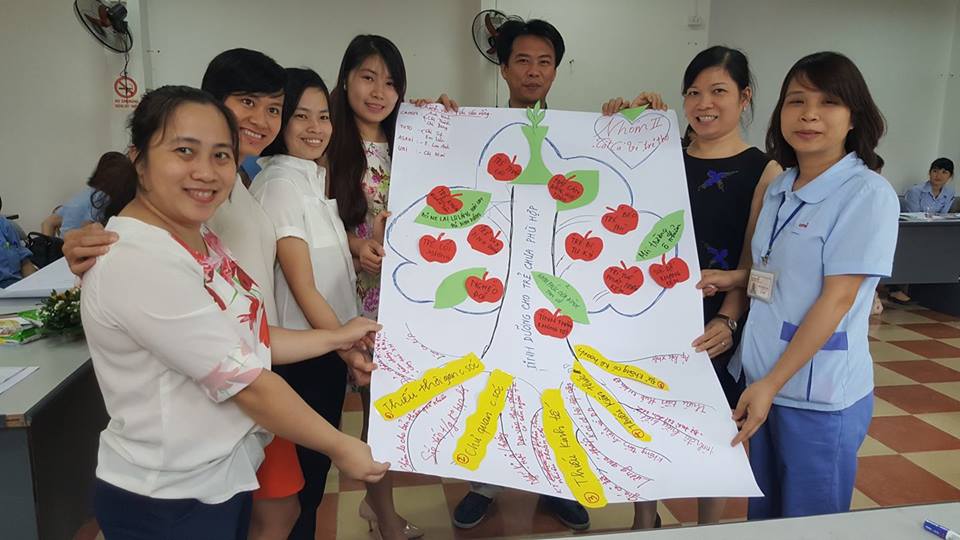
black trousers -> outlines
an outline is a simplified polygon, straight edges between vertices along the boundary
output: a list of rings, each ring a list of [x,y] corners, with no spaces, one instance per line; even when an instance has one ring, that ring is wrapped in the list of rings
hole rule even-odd
[[[222,540],[246,540],[251,516],[252,492],[239,493],[227,501],[217,504],[207,504],[194,499],[157,499],[133,493],[98,479],[95,483],[94,504],[96,518],[105,538],[112,540],[185,540],[189,539]]]
[[[333,352],[316,358],[288,365],[275,366],[274,371],[283,378],[301,397],[305,402],[332,425],[339,429],[342,415],[347,379],[347,367],[337,353]],[[289,538],[296,540],[311,540],[315,539],[317,507],[321,504],[331,461],[327,455],[297,445],[296,450],[305,481],[304,487],[299,494],[301,512]]]

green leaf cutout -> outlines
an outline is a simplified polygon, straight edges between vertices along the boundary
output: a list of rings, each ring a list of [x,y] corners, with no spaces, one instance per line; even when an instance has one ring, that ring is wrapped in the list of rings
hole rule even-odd
[[[588,205],[596,199],[599,189],[599,171],[595,170],[579,170],[568,172],[565,176],[580,184],[584,187],[584,191],[579,198],[569,203],[565,203],[561,201],[557,201],[557,212],[562,211],[576,209]]]
[[[488,269],[481,267],[469,268],[455,272],[444,279],[437,288],[435,295],[435,302],[433,307],[436,309],[444,309],[454,307],[465,301],[468,295],[465,285],[466,279],[471,276],[482,277]]]
[[[644,261],[656,258],[674,248],[682,237],[684,226],[684,210],[679,210],[665,216],[657,222],[643,240],[637,252],[636,261]]]
[[[520,175],[511,183],[516,184],[547,185],[553,175],[545,165],[542,158],[542,149],[543,143],[549,128],[547,126],[533,127],[535,126],[521,125],[521,130],[528,143],[530,150],[530,158]]]
[[[546,111],[541,110],[541,104],[538,100],[532,108],[528,108],[526,113],[527,117],[530,122],[532,127],[536,128],[541,123],[545,116]]]
[[[620,114],[626,118],[632,123],[648,108],[648,105],[643,105],[638,107],[621,110]]]
[[[459,211],[449,215],[438,214],[430,205],[425,205],[414,222],[440,229],[457,229],[471,226],[482,218],[490,202],[491,194],[487,192],[459,189],[452,189],[451,194],[461,194],[459,200],[464,204]]]
[[[535,282],[539,289],[552,304],[564,314],[570,317],[575,321],[582,324],[589,324],[585,303],[579,292],[571,285],[561,278],[541,272],[534,271],[532,274]]]

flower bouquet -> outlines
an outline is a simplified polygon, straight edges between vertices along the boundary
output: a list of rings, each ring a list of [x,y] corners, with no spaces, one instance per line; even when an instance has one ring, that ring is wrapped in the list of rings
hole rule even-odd
[[[36,310],[36,316],[43,334],[53,335],[82,336],[83,332],[80,313],[80,288],[73,288],[60,293],[52,291],[50,296],[41,301],[41,307]]]

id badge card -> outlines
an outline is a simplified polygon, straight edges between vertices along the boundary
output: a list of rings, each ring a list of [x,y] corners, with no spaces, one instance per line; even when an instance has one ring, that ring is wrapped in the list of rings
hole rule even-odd
[[[771,272],[763,269],[753,268],[750,274],[747,287],[747,293],[749,297],[760,300],[767,303],[771,303],[773,298],[773,293],[777,275],[775,272]]]

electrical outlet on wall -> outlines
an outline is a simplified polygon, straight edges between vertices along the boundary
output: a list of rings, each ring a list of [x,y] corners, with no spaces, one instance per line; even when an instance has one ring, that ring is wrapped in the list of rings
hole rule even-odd
[[[703,20],[701,16],[697,15],[692,15],[688,17],[688,26],[691,28],[699,28],[703,26]]]

